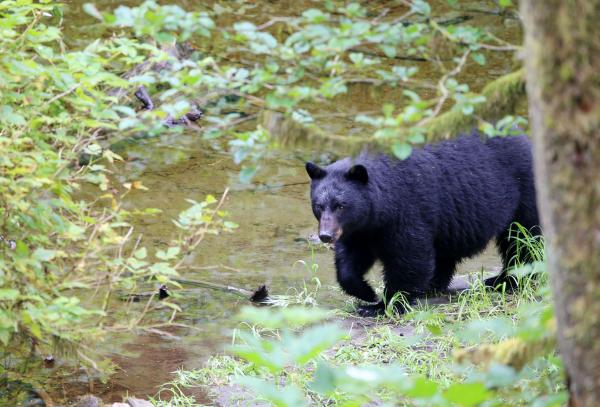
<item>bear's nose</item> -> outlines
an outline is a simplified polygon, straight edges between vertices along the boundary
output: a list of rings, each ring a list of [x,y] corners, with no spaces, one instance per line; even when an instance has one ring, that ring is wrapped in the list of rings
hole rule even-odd
[[[332,235],[327,233],[323,233],[319,235],[320,240],[324,243],[330,243],[333,239]]]

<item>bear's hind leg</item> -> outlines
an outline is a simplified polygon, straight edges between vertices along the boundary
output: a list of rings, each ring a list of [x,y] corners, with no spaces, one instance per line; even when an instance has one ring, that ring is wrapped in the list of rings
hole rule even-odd
[[[518,287],[518,283],[516,279],[509,274],[510,268],[514,261],[516,254],[516,248],[514,243],[510,237],[510,230],[507,229],[496,238],[496,244],[502,259],[502,271],[496,276],[485,279],[484,284],[487,287],[501,291],[503,290],[512,291]]]
[[[502,258],[502,272],[497,276],[489,278],[485,280],[485,286],[497,289],[511,291],[518,288],[518,282],[516,278],[510,275],[510,269],[516,265],[522,264],[531,263],[532,259],[526,247],[520,247],[514,239],[518,231],[517,225],[512,224],[496,238],[496,243]],[[530,233],[535,236],[540,234],[540,230],[537,224],[537,215],[528,221],[517,221]]]

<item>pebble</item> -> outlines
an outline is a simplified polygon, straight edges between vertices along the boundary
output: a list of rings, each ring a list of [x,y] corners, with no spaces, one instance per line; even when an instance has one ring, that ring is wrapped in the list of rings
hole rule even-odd
[[[102,405],[102,401],[98,398],[92,395],[86,395],[79,398],[79,399],[76,405],[76,407],[101,407]]]

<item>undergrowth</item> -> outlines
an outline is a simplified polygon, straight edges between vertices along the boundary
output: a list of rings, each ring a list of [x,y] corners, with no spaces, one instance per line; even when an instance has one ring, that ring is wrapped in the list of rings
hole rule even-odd
[[[375,319],[356,318],[352,312],[323,310],[318,308],[244,308],[240,316],[241,325],[234,332],[230,352],[210,358],[203,369],[176,372],[174,380],[165,385],[155,401],[157,405],[184,406],[200,406],[193,398],[186,396],[192,388],[204,388],[214,400],[220,395],[219,403],[227,405],[246,405],[262,399],[265,405],[288,406],[321,405],[344,406],[372,405],[483,406],[517,405],[556,406],[565,403],[562,366],[554,351],[553,316],[548,299],[548,287],[543,260],[543,241],[517,226],[514,241],[536,261],[531,265],[517,265],[514,273],[520,285],[515,292],[491,291],[484,286],[481,276],[473,276],[469,289],[439,298],[422,300],[403,315],[393,313],[390,306],[386,316]]]

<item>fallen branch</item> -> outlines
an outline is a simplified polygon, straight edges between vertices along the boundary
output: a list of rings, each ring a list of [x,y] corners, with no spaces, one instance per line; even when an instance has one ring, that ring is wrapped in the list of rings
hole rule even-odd
[[[253,291],[229,285],[224,285],[207,281],[197,280],[192,280],[180,278],[172,278],[171,280],[179,284],[186,286],[205,288],[224,292],[236,295],[255,303],[267,303],[269,300],[268,290],[266,285],[262,285]],[[138,302],[145,298],[151,299],[153,296],[158,296],[159,301],[169,296],[167,288],[163,285],[160,286],[158,290],[138,293],[129,293],[118,296],[121,300]]]
[[[256,303],[262,303],[268,301],[268,290],[266,285],[261,285],[254,291],[229,285],[224,285],[206,281],[193,280],[178,278],[173,278],[172,280],[180,284],[189,286],[206,288],[220,291],[234,294]]]

